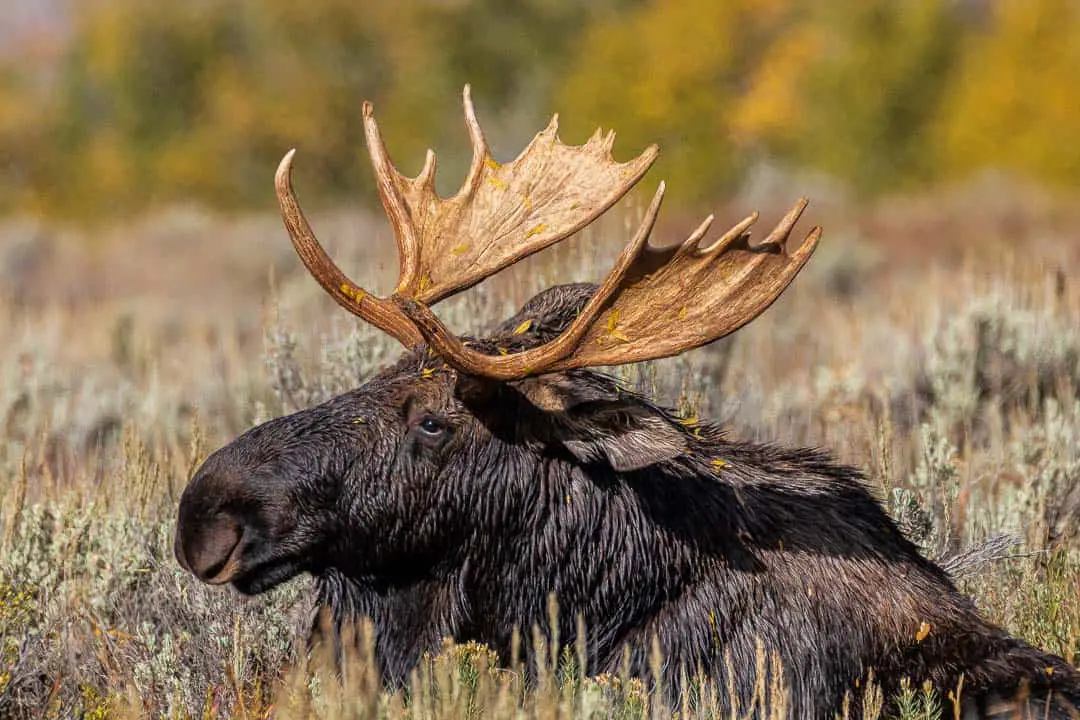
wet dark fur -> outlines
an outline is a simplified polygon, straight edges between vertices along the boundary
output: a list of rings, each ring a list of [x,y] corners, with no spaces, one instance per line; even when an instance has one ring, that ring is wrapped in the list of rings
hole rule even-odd
[[[317,576],[320,600],[339,624],[361,615],[374,618],[380,667],[387,683],[403,682],[425,650],[437,649],[444,636],[487,643],[509,664],[513,627],[546,626],[548,593],[558,594],[561,639],[572,647],[577,614],[585,618],[590,673],[617,671],[628,645],[632,671],[646,676],[651,637],[658,637],[671,689],[677,687],[680,669],[700,667],[726,685],[724,652],[737,672],[733,682],[744,702],[752,692],[758,640],[782,659],[794,717],[827,717],[870,670],[890,693],[902,676],[933,680],[945,693],[964,675],[963,697],[1010,696],[1023,682],[1039,697],[1053,687],[1080,699],[1080,675],[1063,660],[1029,646],[985,622],[942,570],[919,554],[868,492],[856,470],[836,464],[825,453],[732,441],[710,423],[684,427],[667,411],[596,373],[580,371],[515,383],[499,383],[458,376],[421,348],[406,354],[362,387],[314,408],[256,427],[210,457],[192,481],[181,503],[177,543],[195,553],[208,527],[225,514],[245,525],[243,561],[234,586],[256,593],[305,570]],[[570,284],[540,294],[477,346],[491,353],[543,343],[567,324],[593,288]],[[443,433],[434,439],[420,427],[425,417],[442,424]],[[528,318],[532,325],[521,335],[512,334]]]

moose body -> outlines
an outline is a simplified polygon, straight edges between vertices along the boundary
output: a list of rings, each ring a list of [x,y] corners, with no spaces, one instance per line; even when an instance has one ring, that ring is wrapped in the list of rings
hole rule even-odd
[[[834,463],[822,453],[731,441],[706,422],[687,428],[672,414],[589,370],[540,380],[526,389],[457,377],[423,349],[412,352],[361,387],[322,405],[257,426],[206,460],[182,499],[178,551],[183,562],[205,580],[221,575],[244,592],[260,592],[304,570],[317,576],[319,603],[330,610],[336,626],[368,616],[374,622],[377,660],[388,683],[403,682],[425,652],[437,650],[444,637],[485,642],[509,665],[513,628],[548,627],[548,593],[559,600],[561,641],[574,646],[577,616],[584,618],[589,672],[617,672],[629,646],[631,672],[645,676],[655,635],[677,693],[680,668],[690,675],[699,669],[723,682],[730,667],[745,708],[753,688],[758,643],[779,655],[794,717],[827,717],[870,669],[889,692],[903,676],[953,689],[964,672],[964,692],[974,700],[983,690],[1009,695],[1024,678],[1038,691],[1056,683],[1080,689],[1076,673],[1063,661],[1026,645],[980,619],[972,603],[904,537],[852,469]],[[500,329],[487,344],[541,342],[581,305],[583,285],[546,290]],[[552,390],[566,407],[552,420],[529,399]],[[222,569],[238,539],[242,533],[242,552],[234,570]],[[525,319],[540,332],[511,336]]]
[[[312,272],[341,303],[411,345],[401,358],[357,389],[312,408],[259,425],[207,458],[180,500],[176,547],[178,561],[206,583],[230,583],[244,593],[259,593],[301,573],[311,573],[336,630],[363,617],[374,621],[376,660],[387,684],[403,683],[425,652],[438,650],[443,638],[487,643],[505,664],[532,658],[531,627],[548,634],[548,596],[558,598],[560,641],[574,647],[581,618],[588,673],[618,672],[628,651],[631,673],[648,678],[654,641],[664,658],[663,684],[674,701],[685,678],[701,672],[733,690],[742,707],[751,700],[760,648],[778,658],[791,718],[831,717],[871,674],[890,694],[903,678],[934,681],[943,694],[958,687],[969,711],[985,717],[990,703],[1028,689],[1032,698],[1054,697],[1043,710],[1062,719],[1080,698],[1080,674],[1062,659],[1038,650],[986,622],[945,573],[903,536],[854,469],[835,463],[823,452],[733,441],[710,423],[690,423],[588,367],[600,361],[568,362],[592,351],[562,339],[587,326],[600,310],[650,281],[642,268],[627,262],[615,282],[555,286],[539,294],[492,332],[482,338],[451,338],[420,302],[423,290],[376,302],[331,274],[338,269],[306,243],[307,228],[279,174],[279,194],[291,236]],[[726,333],[765,308],[790,280],[772,282],[768,297],[724,327]],[[788,262],[774,247],[739,248],[751,262]],[[511,657],[515,628],[522,630],[521,658]],[[745,227],[721,240],[734,249]],[[384,202],[393,205],[394,190],[384,183]],[[694,257],[716,258],[711,248]]]

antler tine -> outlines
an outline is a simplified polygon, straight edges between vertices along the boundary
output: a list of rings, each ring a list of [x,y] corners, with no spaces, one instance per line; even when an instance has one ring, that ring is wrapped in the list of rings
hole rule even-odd
[[[399,258],[399,283],[395,292],[401,292],[417,274],[419,240],[416,228],[411,219],[408,207],[398,188],[401,177],[391,161],[374,115],[372,102],[365,101],[361,107],[366,140],[380,198],[397,242]],[[434,185],[435,155],[429,149],[421,175],[423,187]]]
[[[304,264],[310,273],[336,302],[347,310],[389,334],[407,347],[422,342],[422,336],[394,303],[368,293],[350,280],[337,266],[321,246],[302,211],[294,193],[291,181],[292,162],[296,152],[294,148],[283,157],[275,174],[275,187],[283,220],[293,245]]]
[[[463,91],[463,104],[466,124],[472,146],[473,154],[467,179],[458,195],[470,195],[475,192],[482,180],[482,173],[485,166],[485,162],[490,156],[489,148],[484,134],[477,118],[471,95],[471,85],[465,84]]]
[[[734,242],[745,236],[750,227],[759,219],[759,213],[755,211],[731,228],[712,244],[708,247],[700,249],[703,254],[717,255],[721,253]]]
[[[469,348],[424,305],[408,298],[396,297],[397,304],[414,323],[430,346],[452,367],[465,373],[505,380],[518,378],[540,373],[573,353],[605,307],[609,299],[618,291],[645,248],[659,211],[665,191],[665,184],[661,182],[635,236],[623,251],[603,282],[572,323],[555,339],[539,347],[504,356],[486,355]]]
[[[767,237],[763,240],[762,245],[784,245],[796,223],[809,203],[808,198],[802,197],[795,204]]]

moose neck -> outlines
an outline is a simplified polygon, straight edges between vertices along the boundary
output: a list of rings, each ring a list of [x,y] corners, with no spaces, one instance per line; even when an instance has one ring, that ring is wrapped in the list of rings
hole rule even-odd
[[[644,669],[647,634],[653,620],[662,613],[668,600],[684,591],[692,580],[691,555],[677,538],[665,532],[650,515],[650,501],[640,493],[664,485],[663,469],[621,475],[604,465],[584,466],[566,458],[543,458],[529,476],[518,476],[514,490],[518,505],[487,533],[476,536],[465,583],[470,589],[470,638],[486,642],[506,661],[511,661],[512,633],[517,626],[525,661],[533,652],[532,628],[537,627],[550,641],[551,595],[557,602],[557,629],[561,644],[572,647],[576,643],[579,617],[586,627],[589,670],[616,669],[624,642],[632,646],[632,662]]]
[[[737,505],[728,486],[694,476],[693,468],[674,463],[631,473],[618,473],[604,464],[584,466],[568,456],[539,454],[495,442],[473,460],[475,466],[454,475],[465,480],[444,489],[458,498],[462,515],[470,518],[468,528],[457,528],[442,554],[402,564],[399,572],[359,577],[336,571],[321,575],[320,602],[332,609],[336,624],[370,616],[376,631],[376,651],[384,678],[391,683],[403,681],[425,650],[437,650],[443,637],[487,643],[505,663],[511,663],[514,629],[520,630],[521,661],[532,657],[534,626],[550,639],[550,595],[558,601],[558,631],[562,645],[574,646],[579,616],[587,627],[587,660],[591,671],[617,670],[624,645],[630,645],[632,666],[645,671],[652,633],[660,631],[661,648],[668,644],[661,630],[672,601],[693,592],[694,534],[701,532],[691,515],[709,515],[710,543],[728,545],[730,558],[750,557],[735,534],[740,524],[729,509]],[[693,492],[703,481],[713,486],[703,509],[702,494]],[[708,647],[708,637],[690,639],[694,645]]]

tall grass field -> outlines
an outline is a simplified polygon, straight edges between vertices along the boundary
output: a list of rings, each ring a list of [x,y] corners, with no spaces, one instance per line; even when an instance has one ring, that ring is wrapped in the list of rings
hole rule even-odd
[[[315,404],[357,386],[400,351],[395,342],[337,308],[303,270],[276,215],[225,217],[184,206],[93,231],[58,230],[26,219],[0,225],[0,718],[480,718],[670,717],[639,680],[623,675],[592,677],[571,652],[550,654],[535,684],[526,688],[517,669],[499,667],[483,646],[450,646],[421,665],[408,688],[386,693],[373,675],[367,627],[338,675],[318,646],[309,656],[305,639],[315,616],[309,578],[299,578],[258,598],[202,585],[179,568],[171,548],[177,502],[188,478],[209,453],[256,423]],[[721,420],[737,438],[824,447],[865,472],[866,482],[925,553],[943,563],[990,620],[1072,662],[1080,662],[1080,238],[1074,205],[1001,180],[986,179],[945,193],[886,201],[859,210],[801,187],[736,198],[717,210],[718,227],[759,208],[765,228],[804,191],[813,202],[800,227],[823,224],[822,246],[787,292],[762,316],[735,335],[677,358],[611,370],[627,383],[690,415]],[[457,332],[483,332],[550,283],[602,278],[642,213],[641,202],[625,202],[593,227],[436,308]],[[361,284],[385,294],[396,279],[392,237],[381,218],[345,209],[314,216],[313,224],[339,264]],[[783,672],[764,651],[755,667],[736,669],[760,677],[758,700],[737,717],[778,717],[784,710]],[[912,683],[898,700],[902,718],[949,718],[948,690]],[[675,710],[683,717],[714,717],[725,688],[706,685]],[[675,243],[699,218],[664,219],[653,242]],[[863,714],[876,718],[882,705],[879,697]]]

